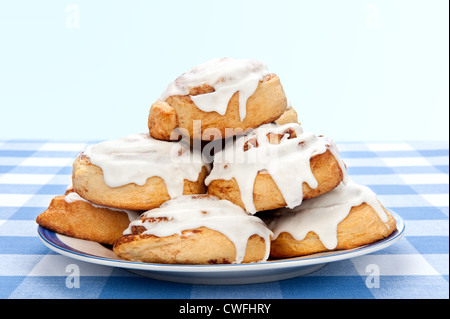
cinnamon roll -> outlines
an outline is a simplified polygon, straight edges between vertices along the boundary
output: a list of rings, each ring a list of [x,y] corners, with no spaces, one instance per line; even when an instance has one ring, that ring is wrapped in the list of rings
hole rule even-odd
[[[185,194],[204,194],[206,190],[204,180],[209,170],[209,164],[204,161],[199,151],[192,150],[182,142],[167,142],[154,139],[147,134],[134,134],[117,140],[108,141],[91,146],[77,157],[73,165],[72,183],[75,192],[85,199],[95,204],[123,209],[140,210],[147,210],[157,207],[167,200]]]
[[[244,263],[266,261],[269,255],[271,232],[260,218],[247,214],[244,210],[228,201],[222,200],[210,195],[193,195],[189,196],[183,196],[167,201],[158,208],[146,212],[138,219],[132,222],[124,233],[124,236],[118,239],[113,248],[117,255],[126,260],[153,263],[178,264],[213,264]]]
[[[123,232],[128,226],[131,221],[137,219],[141,212],[128,210],[122,210],[96,205],[87,201],[74,192],[68,192],[67,194],[54,197],[50,203],[49,207],[36,218],[36,222],[43,227],[58,233],[72,237],[106,244],[113,245],[116,240],[121,237]]]
[[[329,251],[351,249],[375,242],[388,236],[396,229],[396,222],[392,215],[382,205],[378,200],[376,194],[366,187],[354,183],[347,179],[333,190],[319,197],[304,202],[299,206],[292,209],[283,208],[269,212],[260,213],[260,217],[265,221],[270,229],[275,233],[271,245],[271,258],[294,257]]]
[[[242,135],[245,131],[276,120],[284,113],[287,107],[287,100],[282,86],[278,76],[268,72],[267,67],[264,63],[251,59],[238,60],[227,58],[209,60],[184,73],[170,83],[160,98],[151,107],[148,119],[149,134],[156,139],[166,140],[177,139],[180,134],[196,139],[207,141],[226,138],[237,135]]]
[[[328,192],[337,186],[343,180],[346,169],[344,164],[341,160],[336,146],[332,140],[321,136],[317,136],[303,131],[297,122],[283,125],[271,124],[264,125],[247,134],[227,143],[224,148],[214,156],[213,169],[205,181],[209,194],[231,201],[251,213],[285,207],[293,208],[301,204],[302,200],[313,198]]]

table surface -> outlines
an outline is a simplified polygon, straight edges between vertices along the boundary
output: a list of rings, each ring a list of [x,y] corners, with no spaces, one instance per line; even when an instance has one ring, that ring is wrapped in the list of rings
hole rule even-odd
[[[350,175],[355,182],[368,186],[377,193],[382,203],[405,219],[406,231],[404,237],[394,245],[372,254],[332,263],[309,275],[281,281],[257,284],[225,286],[180,284],[140,277],[125,270],[82,262],[58,254],[45,247],[37,236],[36,217],[45,210],[53,197],[64,193],[71,181],[72,163],[77,154],[90,143],[14,140],[0,142],[0,298],[24,299],[33,298],[82,298],[95,299],[118,298],[237,299],[346,298],[370,299],[417,298],[438,299],[449,298],[449,151],[448,142],[372,143],[348,142],[337,143]],[[67,266],[75,264],[80,268],[79,287],[73,288],[65,284],[68,277]],[[378,285],[368,285],[368,265],[377,265],[380,273]]]

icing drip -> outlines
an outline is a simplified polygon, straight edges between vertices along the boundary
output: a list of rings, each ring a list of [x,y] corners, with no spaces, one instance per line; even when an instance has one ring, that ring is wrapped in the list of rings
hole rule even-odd
[[[78,201],[82,201],[88,203],[94,207],[99,208],[103,208],[115,211],[125,212],[129,218],[130,222],[136,219],[140,216],[140,212],[137,211],[120,209],[104,206],[98,205],[88,201],[75,192],[72,192],[65,195],[65,202],[68,203],[72,203]]]
[[[266,253],[263,261],[267,260],[270,250],[270,237],[272,233],[261,219],[248,214],[238,206],[228,201],[219,199],[210,195],[186,195],[168,201],[164,203],[158,208],[143,213],[140,218],[130,223],[128,229],[124,231],[124,235],[132,234],[131,229],[132,226],[144,226],[146,230],[141,234],[147,234],[162,237],[170,236],[176,234],[181,235],[182,231],[187,230],[195,229],[203,226],[212,230],[218,231],[228,237],[234,243],[236,250],[236,259],[234,263],[241,263],[245,255],[246,248],[249,237],[256,234],[265,240],[266,248]],[[147,222],[145,218],[159,219],[161,222]]]
[[[259,83],[268,73],[266,64],[254,59],[243,59],[239,60],[228,58],[220,58],[211,60],[195,67],[179,76],[176,80],[169,84],[167,88],[161,96],[161,100],[165,100],[169,97],[175,95],[189,95],[190,89],[206,84],[213,87],[215,91],[213,92],[191,96],[193,102],[201,111],[210,112],[214,111],[222,115],[226,113],[229,101],[236,92],[239,92],[239,112],[241,122],[246,116],[246,106],[247,100],[255,91]]]
[[[375,210],[382,221],[387,224],[388,217],[383,208],[377,199],[376,194],[367,187],[356,184],[347,178],[345,183],[343,182],[333,190],[318,197],[305,201],[299,206],[292,210],[284,208],[273,211],[275,217],[267,220],[268,227],[274,232],[274,240],[278,237],[280,233],[285,232],[291,234],[293,238],[299,241],[303,240],[310,231],[317,234],[325,247],[330,250],[334,249],[338,245],[337,234],[337,228],[339,223],[347,217],[352,207],[358,206],[364,203],[368,204]]]
[[[109,187],[119,187],[130,183],[134,183],[141,186],[145,184],[148,178],[155,176],[162,178],[166,185],[168,193],[171,198],[182,195],[183,192],[184,180],[196,181],[203,166],[207,166],[202,157],[200,151],[191,151],[188,145],[183,142],[172,142],[162,141],[154,139],[147,134],[135,134],[116,140],[103,142],[89,147],[83,154],[90,158],[91,163],[100,167],[103,171],[105,182]]]
[[[206,185],[210,185],[211,181],[220,179],[227,180],[235,179],[239,186],[242,200],[248,213],[257,213],[253,201],[253,188],[255,179],[258,173],[265,170],[269,173],[281,192],[289,208],[294,208],[302,203],[303,183],[307,183],[312,189],[316,188],[318,184],[310,168],[310,159],[314,156],[324,153],[328,149],[335,147],[330,139],[315,136],[311,133],[304,132],[299,124],[295,123],[280,125],[272,124],[263,125],[244,136],[239,137],[234,141],[228,141],[223,150],[218,152],[214,158],[213,169],[205,181]],[[335,158],[339,161],[339,157]]]

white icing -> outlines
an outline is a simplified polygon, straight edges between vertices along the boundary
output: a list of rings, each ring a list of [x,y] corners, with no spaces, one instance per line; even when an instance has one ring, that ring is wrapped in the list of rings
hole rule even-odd
[[[88,201],[75,192],[71,192],[66,195],[65,196],[65,202],[68,203],[72,203],[78,201],[82,201],[87,203],[97,208],[102,208],[111,210],[115,211],[124,212],[126,213],[130,221],[130,222],[136,219],[140,216],[141,213],[137,211],[121,209],[104,206],[98,205]]]
[[[172,198],[182,195],[183,192],[184,180],[196,181],[203,166],[207,166],[202,157],[200,151],[193,151],[183,142],[172,142],[162,141],[154,139],[147,134],[135,134],[116,140],[103,142],[92,146],[87,149],[83,154],[89,157],[91,163],[101,168],[103,172],[105,183],[111,187],[117,187],[132,183],[143,186],[149,178],[155,176],[162,178],[166,185],[169,196]]]
[[[239,112],[241,122],[246,116],[246,104],[248,99],[255,91],[259,83],[268,73],[266,64],[254,59],[242,59],[221,58],[208,61],[195,67],[181,75],[168,85],[167,89],[163,93],[161,98],[164,102],[169,96],[180,95],[189,95],[190,89],[206,84],[213,87],[216,91],[209,93],[191,96],[193,102],[201,111],[210,112],[214,111],[222,115],[226,113],[229,101],[234,94],[239,91]]]
[[[278,237],[280,233],[285,232],[291,234],[293,238],[299,241],[303,240],[310,231],[316,233],[326,248],[330,250],[334,249],[338,245],[337,232],[338,224],[347,217],[352,207],[358,206],[364,203],[368,204],[375,210],[382,221],[387,224],[388,217],[383,208],[377,199],[376,194],[367,187],[356,184],[347,178],[347,180],[331,191],[318,197],[305,201],[299,206],[293,209],[282,208],[272,211],[275,217],[267,222],[268,226],[274,233],[274,240]]]
[[[281,192],[288,207],[293,208],[301,204],[303,195],[302,184],[307,183],[312,189],[316,188],[318,184],[310,168],[310,160],[313,156],[324,153],[328,149],[335,147],[334,143],[330,143],[330,139],[315,136],[311,133],[304,132],[299,124],[295,123],[279,125],[273,123],[263,125],[244,136],[239,137],[235,141],[229,140],[222,151],[218,152],[214,158],[213,169],[205,181],[206,185],[210,185],[211,181],[220,179],[227,180],[235,179],[239,186],[241,194],[241,198],[247,212],[256,214],[256,209],[253,202],[253,190],[255,178],[259,172],[265,170],[269,173]],[[278,144],[271,144],[267,136],[269,133],[284,135]],[[290,130],[296,133],[294,137],[283,133]],[[248,150],[244,152],[244,147],[247,142]],[[337,151],[332,151],[337,155]],[[339,157],[335,158],[340,161]]]
[[[270,252],[270,237],[272,233],[261,219],[248,214],[238,206],[226,200],[220,200],[216,197],[209,195],[186,195],[168,201],[164,203],[158,208],[146,212],[138,219],[130,223],[128,229],[124,231],[124,235],[132,234],[131,229],[132,226],[143,226],[147,229],[142,233],[160,237],[164,237],[182,233],[182,231],[195,229],[203,226],[212,230],[218,231],[228,237],[234,243],[236,250],[236,259],[233,263],[241,263],[245,255],[246,248],[249,237],[256,234],[264,239],[266,244],[266,252],[263,261],[267,260]],[[167,221],[153,222],[146,221],[142,218],[167,218]]]

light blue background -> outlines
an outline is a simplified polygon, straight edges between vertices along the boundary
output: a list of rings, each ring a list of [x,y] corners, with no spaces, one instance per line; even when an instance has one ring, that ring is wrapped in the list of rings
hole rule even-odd
[[[305,130],[331,137],[338,141],[391,141],[448,140],[449,122],[449,62],[449,5],[447,0],[325,1],[274,0],[228,1],[23,1],[0,1],[0,139],[18,139],[96,140],[111,139],[147,130],[147,117],[150,106],[160,95],[170,81],[189,68],[214,57],[257,58],[267,63],[270,71],[279,74],[288,97],[297,111]]]

